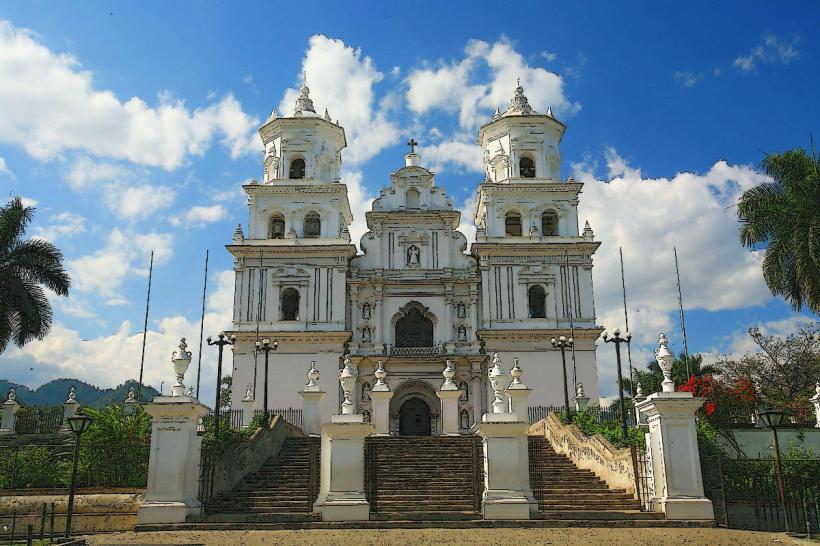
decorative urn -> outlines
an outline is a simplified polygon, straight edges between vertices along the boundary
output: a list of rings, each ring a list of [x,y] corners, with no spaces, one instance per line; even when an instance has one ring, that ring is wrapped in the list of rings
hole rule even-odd
[[[674,360],[674,355],[669,351],[667,338],[664,333],[661,333],[659,337],[659,346],[655,356],[663,374],[664,378],[662,382],[662,392],[674,392],[675,388],[674,382],[671,378],[672,369]]]
[[[187,350],[187,344],[185,338],[182,338],[179,345],[179,351],[174,351],[172,355],[172,361],[175,373],[178,381],[172,386],[172,396],[185,396],[185,387],[183,381],[186,372],[191,362],[192,353]]]

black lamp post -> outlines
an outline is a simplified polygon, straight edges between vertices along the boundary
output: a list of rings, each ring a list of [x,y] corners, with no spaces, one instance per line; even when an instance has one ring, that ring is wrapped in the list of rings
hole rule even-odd
[[[87,431],[93,418],[80,414],[67,418],[70,430],[76,435],[69,494],[67,509],[66,520],[65,538],[69,538],[70,534],[77,475],[80,444],[80,439],[82,434]]]
[[[269,360],[269,355],[271,351],[276,351],[278,347],[278,343],[275,339],[272,343],[268,338],[262,340],[261,344],[257,340],[256,345],[257,351],[265,353],[264,376],[264,385],[263,406],[265,418],[265,423],[267,423],[269,418],[268,393],[268,382]]]
[[[619,397],[621,417],[622,441],[626,444],[628,433],[627,434],[626,411],[624,400],[620,344],[623,343],[629,344],[631,338],[631,334],[627,333],[622,337],[619,329],[615,329],[611,338],[607,332],[603,333],[602,337],[605,342],[615,344],[617,365]]]
[[[785,422],[786,418],[786,414],[782,411],[770,408],[759,413],[759,416],[765,425],[772,430],[773,436],[773,446],[775,454],[775,466],[778,489],[780,500],[783,505],[785,511],[785,488],[777,432],[777,428],[782,426]],[[787,529],[788,531],[788,517],[784,514]]]
[[[565,406],[567,414],[567,422],[572,422],[572,413],[570,407],[567,383],[566,357],[565,352],[567,348],[571,348],[573,346],[574,342],[573,338],[561,335],[557,339],[552,337],[551,342],[553,348],[560,348],[562,360],[563,380]]]
[[[214,409],[215,428],[214,431],[214,439],[217,440],[219,435],[220,401],[223,351],[225,346],[229,346],[234,344],[236,339],[235,335],[231,335],[229,339],[226,339],[226,334],[222,332],[218,334],[218,341],[213,341],[211,335],[207,339],[208,346],[218,345],[218,362],[216,388],[216,395]]]

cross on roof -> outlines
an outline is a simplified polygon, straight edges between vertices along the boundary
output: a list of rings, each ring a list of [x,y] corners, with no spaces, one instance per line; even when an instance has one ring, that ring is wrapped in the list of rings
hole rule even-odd
[[[412,137],[407,143],[407,144],[410,148],[410,154],[415,153],[415,146],[419,145],[418,144]]]

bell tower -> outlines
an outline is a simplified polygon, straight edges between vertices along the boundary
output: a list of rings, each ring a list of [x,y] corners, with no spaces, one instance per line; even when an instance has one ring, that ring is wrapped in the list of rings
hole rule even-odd
[[[601,330],[595,323],[592,277],[592,256],[599,245],[588,226],[579,234],[577,207],[583,185],[570,178],[560,180],[560,143],[566,128],[549,109],[543,114],[533,110],[519,83],[505,112],[496,111],[491,120],[479,129],[478,142],[483,151],[486,174],[484,182],[479,185],[475,212],[476,240],[471,252],[478,260],[481,277],[482,308],[479,335],[488,353],[515,350],[530,373],[543,374],[544,383],[538,388],[556,389],[554,400],[561,399],[560,375],[553,375],[560,367],[560,356],[554,359],[549,342],[552,337],[575,335],[572,370],[569,376],[568,392],[575,392],[575,381],[582,382],[588,391],[597,388],[594,342]]]

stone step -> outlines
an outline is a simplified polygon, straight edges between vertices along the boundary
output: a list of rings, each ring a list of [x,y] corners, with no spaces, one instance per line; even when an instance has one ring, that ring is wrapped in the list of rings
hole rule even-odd
[[[539,510],[547,512],[554,512],[577,511],[587,510],[592,511],[619,510],[639,510],[641,505],[637,502],[603,503],[599,502],[591,503],[584,502],[578,503],[550,504],[545,504],[538,502]]]
[[[566,520],[574,520],[578,521],[589,520],[660,520],[664,521],[665,517],[663,513],[653,512],[643,512],[637,509],[629,510],[588,510],[581,509],[577,510],[551,511],[539,511],[539,519]]]
[[[371,515],[371,520],[382,521],[422,521],[426,522],[443,521],[459,521],[482,520],[481,513],[470,510],[460,511],[448,510],[444,511],[427,512],[425,511],[401,511],[397,512],[387,511],[379,511]]]
[[[547,501],[584,500],[590,502],[596,503],[601,500],[617,500],[621,501],[626,500],[630,501],[634,500],[633,495],[628,493],[613,493],[605,492],[587,493],[569,493],[559,494],[551,493],[547,494],[539,492],[534,492],[535,498],[542,502]]]

